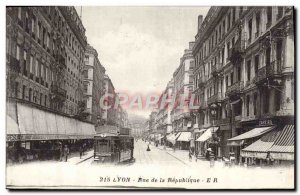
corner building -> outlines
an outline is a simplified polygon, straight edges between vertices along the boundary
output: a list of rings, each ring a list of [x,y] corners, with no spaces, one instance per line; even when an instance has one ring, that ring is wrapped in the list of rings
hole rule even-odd
[[[234,153],[237,161],[241,160],[240,151],[258,138],[246,139],[239,143],[230,142],[230,138],[249,132],[255,128],[275,126],[282,129],[287,124],[294,124],[294,41],[293,18],[293,8],[289,7],[212,7],[203,21],[200,15],[198,19],[198,31],[193,52],[196,62],[194,76],[194,92],[201,103],[196,119],[198,126],[204,130],[213,127],[212,132],[218,142],[213,147],[214,151],[218,157],[229,157],[229,152]],[[201,152],[210,145],[203,140],[204,144],[199,147]]]
[[[84,54],[87,43],[85,33],[85,29],[74,7],[66,6],[61,7],[47,6],[42,7],[7,7],[7,17],[6,50],[7,84],[7,96],[12,99],[38,105],[41,107],[73,116],[80,115],[83,109],[83,77],[82,72],[84,65]]]

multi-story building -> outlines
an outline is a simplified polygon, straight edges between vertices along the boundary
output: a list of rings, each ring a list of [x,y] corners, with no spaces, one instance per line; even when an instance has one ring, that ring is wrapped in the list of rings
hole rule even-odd
[[[156,119],[157,113],[158,113],[156,109],[154,109],[151,113],[149,117],[149,129],[150,133],[154,132],[156,129]]]
[[[212,7],[202,23],[202,15],[198,19],[198,31],[193,52],[196,62],[194,76],[194,92],[201,103],[197,117],[197,122],[200,128],[207,129],[214,127],[211,132],[217,134],[216,140],[218,143],[216,152],[218,156],[228,156],[230,149],[238,158],[242,144],[227,143],[228,139],[244,133],[256,127],[288,124],[293,123],[294,109],[294,42],[293,19],[293,9],[289,7]]]
[[[158,112],[156,118],[157,128],[156,132],[165,135],[171,133],[172,129],[171,113],[172,109],[172,105],[165,102],[163,102],[163,100],[172,99],[173,93],[174,84],[174,80],[172,78],[171,81],[169,81],[165,89],[161,95],[158,102]]]
[[[173,95],[176,96],[175,100],[175,104],[172,111],[172,125],[173,131],[185,131],[189,130],[192,124],[192,119],[190,113],[189,106],[189,100],[190,96],[193,91],[193,77],[194,63],[194,58],[192,54],[192,49],[194,45],[194,42],[189,42],[189,49],[185,49],[183,57],[180,60],[180,65],[173,74],[174,84],[174,90]],[[184,100],[184,105],[183,103]]]
[[[84,79],[84,99],[86,108],[84,112],[87,114],[86,119],[87,120],[96,124],[101,122],[100,120],[102,117],[102,110],[100,104],[100,100],[101,98],[104,94],[104,81],[105,69],[101,64],[99,60],[97,51],[91,46],[87,44],[87,50],[86,48],[84,63],[85,61],[85,66],[83,71]]]
[[[7,66],[7,96],[10,98],[21,99],[41,106],[50,109],[70,115],[78,115],[82,112],[83,89],[83,79],[82,70],[84,66],[84,54],[87,43],[85,33],[85,29],[74,7],[64,7],[45,6],[43,7],[7,7],[7,15],[6,52],[7,58],[6,62]]]

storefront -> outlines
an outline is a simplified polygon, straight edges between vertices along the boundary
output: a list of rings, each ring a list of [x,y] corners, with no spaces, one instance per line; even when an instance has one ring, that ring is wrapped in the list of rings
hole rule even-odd
[[[171,133],[167,138],[167,140],[170,144],[171,147],[177,146],[176,141],[177,143],[177,138],[180,136],[181,132],[174,132],[176,133]]]
[[[234,155],[237,160],[236,162],[243,162],[241,158],[241,154],[240,154],[242,149],[248,146],[257,140],[263,135],[271,131],[277,127],[275,126],[270,126],[268,127],[261,127],[253,128],[253,129],[235,137],[228,139],[227,145],[231,147],[232,149],[230,150],[235,151],[234,154]]]
[[[71,151],[76,151],[79,144],[84,144],[88,147],[92,146],[92,141],[95,134],[96,134],[94,125],[89,123],[83,122],[70,117],[64,116],[51,112],[43,110],[20,103],[16,103],[14,104],[8,104],[7,113],[7,121],[8,125],[6,134],[7,138],[7,143],[8,157],[13,161],[18,161],[40,159],[55,159],[59,150],[62,146],[67,145]]]
[[[205,156],[206,150],[209,148],[211,148],[214,154],[217,155],[219,154],[220,149],[218,145],[213,142],[213,137],[217,132],[219,129],[219,127],[211,127],[206,130],[205,131],[196,141],[196,142],[200,142],[197,144],[199,148],[198,149],[198,155],[200,155]]]
[[[177,139],[179,149],[184,150],[188,150],[190,146],[190,142],[192,138],[192,133],[190,132],[181,132],[179,137]]]

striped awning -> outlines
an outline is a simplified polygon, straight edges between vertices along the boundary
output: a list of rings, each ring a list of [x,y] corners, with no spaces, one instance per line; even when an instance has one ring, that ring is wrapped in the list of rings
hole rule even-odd
[[[255,128],[247,132],[232,138],[228,139],[228,141],[232,141],[243,140],[257,137],[262,135],[274,129],[275,127],[276,126],[273,126],[269,127],[261,127]]]
[[[9,123],[6,136],[8,141],[18,141],[41,140],[71,139],[92,139],[96,133],[94,125],[89,123],[83,122],[73,118],[61,115],[51,112],[33,107],[26,104],[20,103],[10,104],[9,103],[8,107],[13,107],[8,109],[11,110],[14,108],[17,111],[14,118],[18,118],[18,123],[13,119],[7,116],[7,122]],[[17,130],[16,125],[19,125]]]
[[[263,136],[258,140],[247,147],[243,149],[242,150],[242,151],[247,152],[262,152],[267,153],[267,151],[271,148],[274,143],[275,140],[280,133],[280,131],[271,131]]]
[[[268,150],[271,152],[290,153],[294,153],[294,125],[286,125],[279,136],[278,137],[274,143],[274,145]]]

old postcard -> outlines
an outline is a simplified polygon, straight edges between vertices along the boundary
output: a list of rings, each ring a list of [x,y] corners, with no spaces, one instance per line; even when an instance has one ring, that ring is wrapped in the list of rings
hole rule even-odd
[[[247,6],[206,7],[194,6],[138,6],[6,6],[6,188],[12,189],[187,189],[295,189],[295,123],[294,119],[295,91],[295,65],[294,52],[295,42],[294,8],[287,6],[269,6],[265,7]]]

